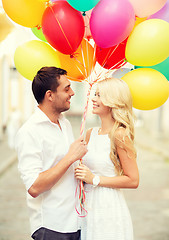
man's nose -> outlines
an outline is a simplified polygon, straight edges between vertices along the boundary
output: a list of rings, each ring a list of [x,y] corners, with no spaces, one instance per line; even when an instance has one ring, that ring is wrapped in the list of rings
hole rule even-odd
[[[75,94],[74,92],[71,87],[71,94],[69,95],[74,96]]]

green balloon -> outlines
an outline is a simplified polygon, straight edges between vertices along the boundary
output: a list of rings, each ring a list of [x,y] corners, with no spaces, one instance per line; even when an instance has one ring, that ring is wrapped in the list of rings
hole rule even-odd
[[[96,6],[96,4],[100,1],[98,0],[67,0],[68,3],[74,8],[79,11],[83,11],[84,12],[89,10]]]
[[[135,66],[135,69],[140,68],[149,68],[154,69],[162,73],[167,79],[169,82],[169,56],[167,59],[160,63],[156,65],[152,66]]]
[[[32,30],[32,31],[35,36],[41,40],[45,42],[47,42],[47,41],[42,31],[42,28],[38,29],[39,28],[35,27],[30,29]]]

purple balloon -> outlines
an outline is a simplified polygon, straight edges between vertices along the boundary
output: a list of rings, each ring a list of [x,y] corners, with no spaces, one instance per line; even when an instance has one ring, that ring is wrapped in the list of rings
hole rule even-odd
[[[123,41],[128,37],[132,30],[134,26],[135,20],[135,15],[134,10],[129,0],[101,0],[95,7],[92,12],[91,14],[90,23],[91,34],[92,34],[94,40],[98,46],[104,48],[108,48],[118,44]]]
[[[154,19],[155,18],[164,20],[168,22],[169,22],[169,0],[168,0],[164,6],[164,7],[154,14],[148,17],[147,19]]]

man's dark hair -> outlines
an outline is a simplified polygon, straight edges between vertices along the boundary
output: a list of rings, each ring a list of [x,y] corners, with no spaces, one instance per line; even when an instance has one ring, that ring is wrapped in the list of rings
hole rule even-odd
[[[45,95],[46,91],[50,90],[54,92],[55,92],[57,88],[59,85],[59,80],[61,75],[66,75],[67,73],[67,71],[63,69],[54,67],[42,67],[37,73],[33,80],[32,85],[32,89],[34,96],[38,103],[42,103],[43,100]]]

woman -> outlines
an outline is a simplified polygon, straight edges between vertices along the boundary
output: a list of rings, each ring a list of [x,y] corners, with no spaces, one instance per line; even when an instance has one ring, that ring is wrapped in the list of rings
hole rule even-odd
[[[97,114],[101,120],[101,127],[88,130],[86,136],[86,141],[88,144],[88,151],[83,160],[83,164],[80,164],[75,170],[75,176],[77,179],[85,182],[86,198],[86,208],[88,212],[87,216],[82,221],[81,240],[133,240],[133,233],[132,224],[129,211],[124,198],[120,190],[122,188],[137,188],[139,183],[139,175],[136,160],[136,152],[134,146],[134,128],[133,123],[132,100],[128,86],[124,81],[114,78],[109,78],[101,81],[98,84],[95,96],[92,100],[93,102],[93,114]]]

